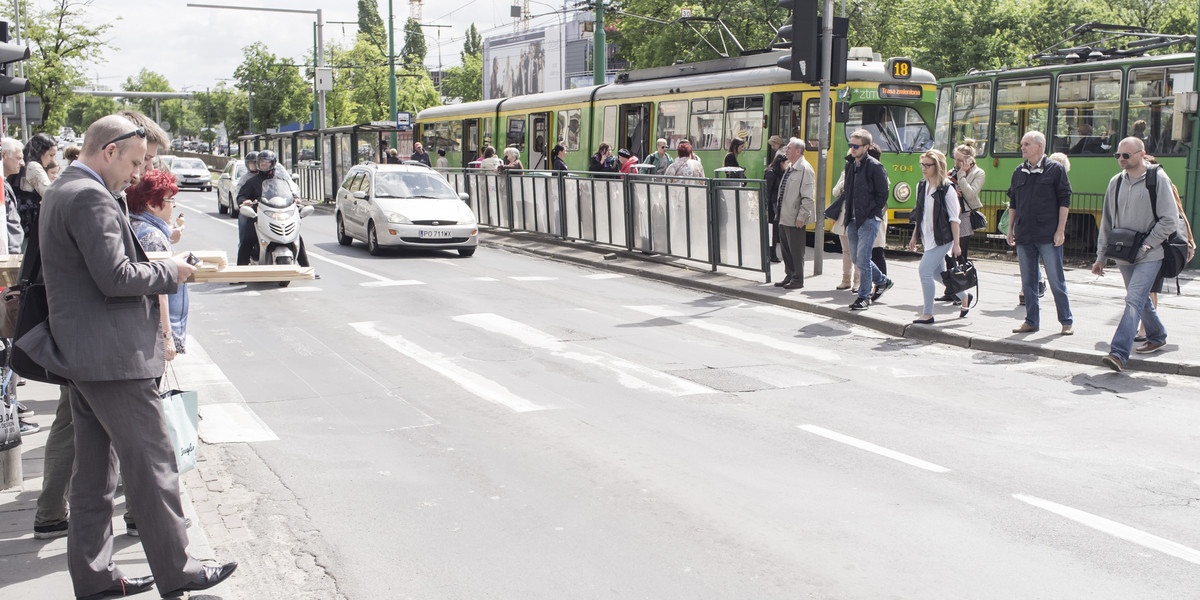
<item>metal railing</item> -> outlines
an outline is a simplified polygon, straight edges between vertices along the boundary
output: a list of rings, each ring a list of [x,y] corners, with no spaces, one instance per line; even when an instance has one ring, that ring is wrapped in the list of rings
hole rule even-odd
[[[1103,194],[1073,193],[1071,199],[1071,210],[1066,229],[1066,241],[1063,248],[1064,259],[1089,264],[1095,258],[1100,212],[1103,202]],[[1004,234],[997,230],[997,225],[1008,206],[1008,198],[1005,190],[990,190],[986,189],[981,191],[980,198],[983,206],[981,210],[988,219],[987,242],[975,241],[984,239],[983,232],[976,232],[971,244],[1003,252],[1010,250],[1004,240]]]
[[[297,163],[296,171],[299,176],[299,185],[301,199],[310,202],[324,202],[326,198],[325,193],[325,172],[319,161]]]
[[[525,171],[521,173],[488,173],[471,169],[444,169],[444,174],[455,189],[469,195],[468,201],[480,224],[517,231],[534,232],[568,240],[584,241],[708,263],[714,271],[720,266],[761,272],[770,283],[769,231],[764,204],[760,200],[762,180],[690,178],[632,174],[622,176],[544,171]]]

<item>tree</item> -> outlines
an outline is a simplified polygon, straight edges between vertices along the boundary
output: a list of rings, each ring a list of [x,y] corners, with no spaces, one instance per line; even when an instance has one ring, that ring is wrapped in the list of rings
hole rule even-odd
[[[406,22],[404,28],[404,38],[405,42],[401,53],[402,61],[406,67],[423,67],[427,51],[424,35],[419,23],[416,19],[410,17]]]
[[[482,54],[464,54],[463,65],[447,69],[442,80],[442,96],[446,98],[457,98],[464,102],[470,102],[482,99],[483,86],[482,71]]]
[[[427,70],[420,66],[404,68],[403,73],[397,72],[397,110],[402,111],[408,111],[415,115],[426,108],[441,105],[440,99]]]
[[[63,125],[74,128],[77,132],[83,132],[92,123],[102,117],[113,113],[119,110],[119,105],[114,98],[81,94],[76,94],[68,103]]]
[[[364,37],[379,49],[381,53],[385,52],[387,41],[387,32],[380,14],[377,0],[358,0],[358,37]]]
[[[276,56],[268,51],[263,43],[257,42],[243,49],[244,61],[234,72],[238,88],[248,93],[254,119],[250,126],[251,130],[258,131],[303,119],[307,120],[310,115],[311,98],[309,86],[300,77],[297,68],[280,65]]]
[[[137,75],[129,76],[122,85],[122,89],[129,92],[175,92],[166,77],[158,73],[143,68]],[[147,98],[132,98],[128,100],[136,109],[145,114],[154,117],[155,100]]]
[[[477,56],[482,57],[483,49],[482,38],[473,22],[467,31],[463,49],[459,54],[464,63],[468,56]]]
[[[37,130],[56,132],[66,119],[68,105],[74,96],[72,89],[85,83],[85,67],[100,60],[108,44],[102,37],[113,26],[107,23],[93,24],[94,20],[86,18],[85,13],[93,0],[55,0],[51,7],[44,10],[39,6],[32,6],[28,0],[20,0],[22,12],[28,19],[28,29],[22,32],[31,49],[31,58],[26,62],[30,85],[30,94],[42,98],[42,118]],[[12,3],[5,3],[0,13],[12,23]]]

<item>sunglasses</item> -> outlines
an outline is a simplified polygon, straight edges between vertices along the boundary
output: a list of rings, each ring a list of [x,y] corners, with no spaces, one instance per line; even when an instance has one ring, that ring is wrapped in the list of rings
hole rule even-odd
[[[144,139],[146,136],[146,132],[144,127],[138,127],[138,128],[127,133],[119,136],[102,145],[102,149],[108,146],[129,138],[136,136]]]
[[[1113,154],[1114,158],[1120,159],[1124,159],[1128,160],[1133,156],[1142,152],[1142,151],[1131,153],[1120,153],[1120,152]]]
[[[850,149],[856,150],[862,147],[864,147],[864,145],[851,143],[849,146]]]
[[[936,163],[930,163],[922,162],[920,163],[922,168],[932,168],[936,166]]]

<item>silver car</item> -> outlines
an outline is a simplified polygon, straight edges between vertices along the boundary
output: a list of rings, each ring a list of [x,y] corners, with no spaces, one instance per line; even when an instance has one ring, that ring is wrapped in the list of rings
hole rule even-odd
[[[227,214],[232,218],[237,218],[238,214],[236,208],[237,183],[247,171],[244,161],[231,159],[219,176],[216,184],[218,205],[218,213]]]
[[[475,214],[466,203],[467,195],[457,193],[438,172],[422,165],[396,164],[362,164],[351,168],[336,194],[336,234],[339,244],[348,246],[356,239],[364,241],[372,255],[379,255],[385,247],[401,247],[427,249],[456,249],[461,256],[468,257],[474,254],[478,244],[478,227]]]
[[[177,184],[180,189],[192,187],[208,192],[212,190],[212,180],[207,166],[201,159],[181,157],[174,159],[170,167],[171,172],[176,176]]]

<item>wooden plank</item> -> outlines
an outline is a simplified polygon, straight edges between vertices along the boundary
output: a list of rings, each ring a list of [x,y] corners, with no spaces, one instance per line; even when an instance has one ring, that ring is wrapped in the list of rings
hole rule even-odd
[[[199,270],[187,281],[200,283],[213,282],[229,283],[234,282],[252,283],[259,282],[277,282],[315,279],[313,267],[301,267],[297,265],[254,265],[246,266],[230,265],[218,270]]]
[[[205,263],[210,263],[216,265],[218,269],[229,264],[226,252],[217,250],[196,250],[190,251]],[[148,252],[147,255],[151,260],[167,260],[175,254],[180,253],[178,252]]]

